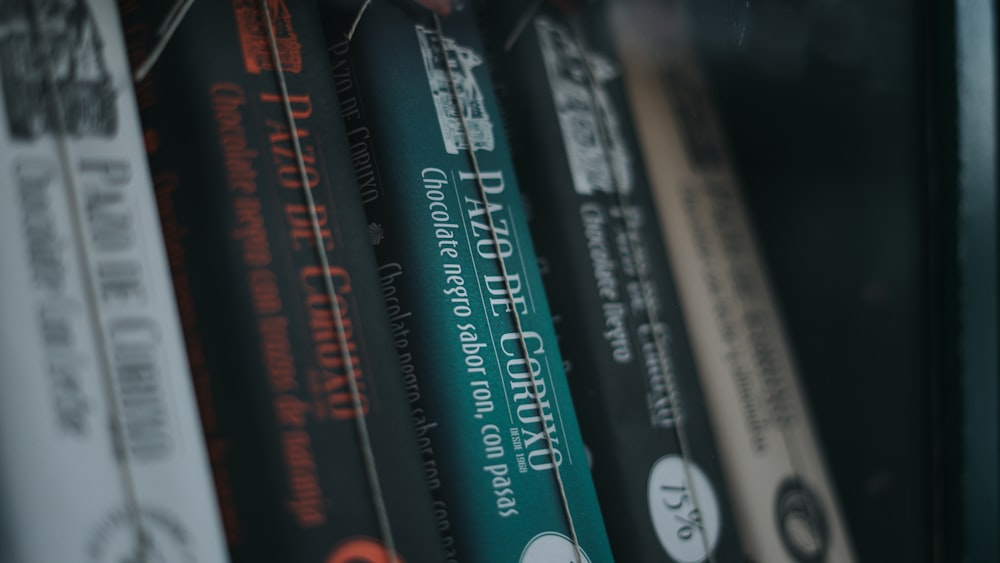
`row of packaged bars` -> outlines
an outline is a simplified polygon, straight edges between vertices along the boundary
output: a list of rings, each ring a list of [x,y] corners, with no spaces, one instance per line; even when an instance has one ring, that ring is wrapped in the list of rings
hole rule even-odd
[[[653,562],[845,562],[855,560],[705,84],[684,35],[684,13],[664,2],[439,2],[404,0],[244,0],[165,3],[113,0],[3,0],[0,13],[0,559],[6,563],[210,563]]]

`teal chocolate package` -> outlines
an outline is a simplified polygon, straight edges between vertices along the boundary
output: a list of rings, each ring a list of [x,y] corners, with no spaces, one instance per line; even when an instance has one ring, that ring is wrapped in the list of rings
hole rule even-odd
[[[372,3],[349,44],[343,26],[354,14],[337,11],[330,2],[324,17],[338,92],[387,303],[428,480],[434,496],[437,520],[449,561],[488,563],[608,562],[612,560],[540,278],[497,105],[482,52],[475,16],[468,7],[441,19],[442,35],[430,13],[407,11],[385,2]],[[574,529],[582,555],[573,543]]]
[[[592,2],[571,15],[548,5],[540,7],[511,43],[511,32],[532,4],[531,0],[485,3],[482,19],[488,54],[510,135],[519,182],[529,206],[529,223],[539,256],[569,382],[580,417],[581,432],[592,454],[594,480],[614,555],[621,561],[686,563],[742,561],[742,551],[704,398],[689,345],[671,268],[662,238],[606,15],[607,2]]]

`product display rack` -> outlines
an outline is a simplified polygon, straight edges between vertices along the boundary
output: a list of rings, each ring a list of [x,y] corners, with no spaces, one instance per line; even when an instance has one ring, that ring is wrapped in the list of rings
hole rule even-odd
[[[620,0],[640,10],[644,4],[676,4],[689,14],[693,42],[712,90],[815,421],[859,561],[948,563],[1000,561],[998,502],[998,444],[997,177],[997,105],[998,7],[985,0],[864,0]]]

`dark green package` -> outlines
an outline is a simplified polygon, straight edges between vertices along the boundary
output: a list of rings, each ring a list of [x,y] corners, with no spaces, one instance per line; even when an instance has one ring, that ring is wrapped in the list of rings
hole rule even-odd
[[[484,60],[475,16],[469,7],[442,18],[444,41],[430,12],[404,10],[389,2],[372,2],[349,45],[343,35],[354,12],[338,11],[331,0],[325,18],[338,91],[370,229],[428,479],[434,496],[438,523],[450,560],[480,563],[538,563],[579,561],[572,539],[575,530],[586,561],[603,563],[612,560],[537,266],[498,109]],[[457,113],[454,92],[458,93],[462,114]],[[470,144],[480,171],[477,179]]]

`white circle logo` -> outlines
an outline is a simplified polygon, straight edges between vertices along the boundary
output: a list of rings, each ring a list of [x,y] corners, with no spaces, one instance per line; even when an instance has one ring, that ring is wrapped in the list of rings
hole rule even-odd
[[[578,554],[571,539],[564,535],[553,532],[544,532],[536,536],[528,542],[520,558],[520,563],[592,563],[589,557],[580,547],[580,554],[582,554],[582,561],[578,558]]]
[[[166,510],[148,507],[140,507],[136,522],[131,511],[121,506],[109,514],[90,540],[87,551],[91,563],[193,563],[197,560],[194,548],[191,544],[191,536],[177,517]]]
[[[679,563],[698,563],[706,560],[718,542],[721,526],[721,517],[715,492],[706,475],[692,461],[685,462],[679,455],[667,455],[657,461],[650,472],[647,492],[651,518],[659,540],[668,554]]]

